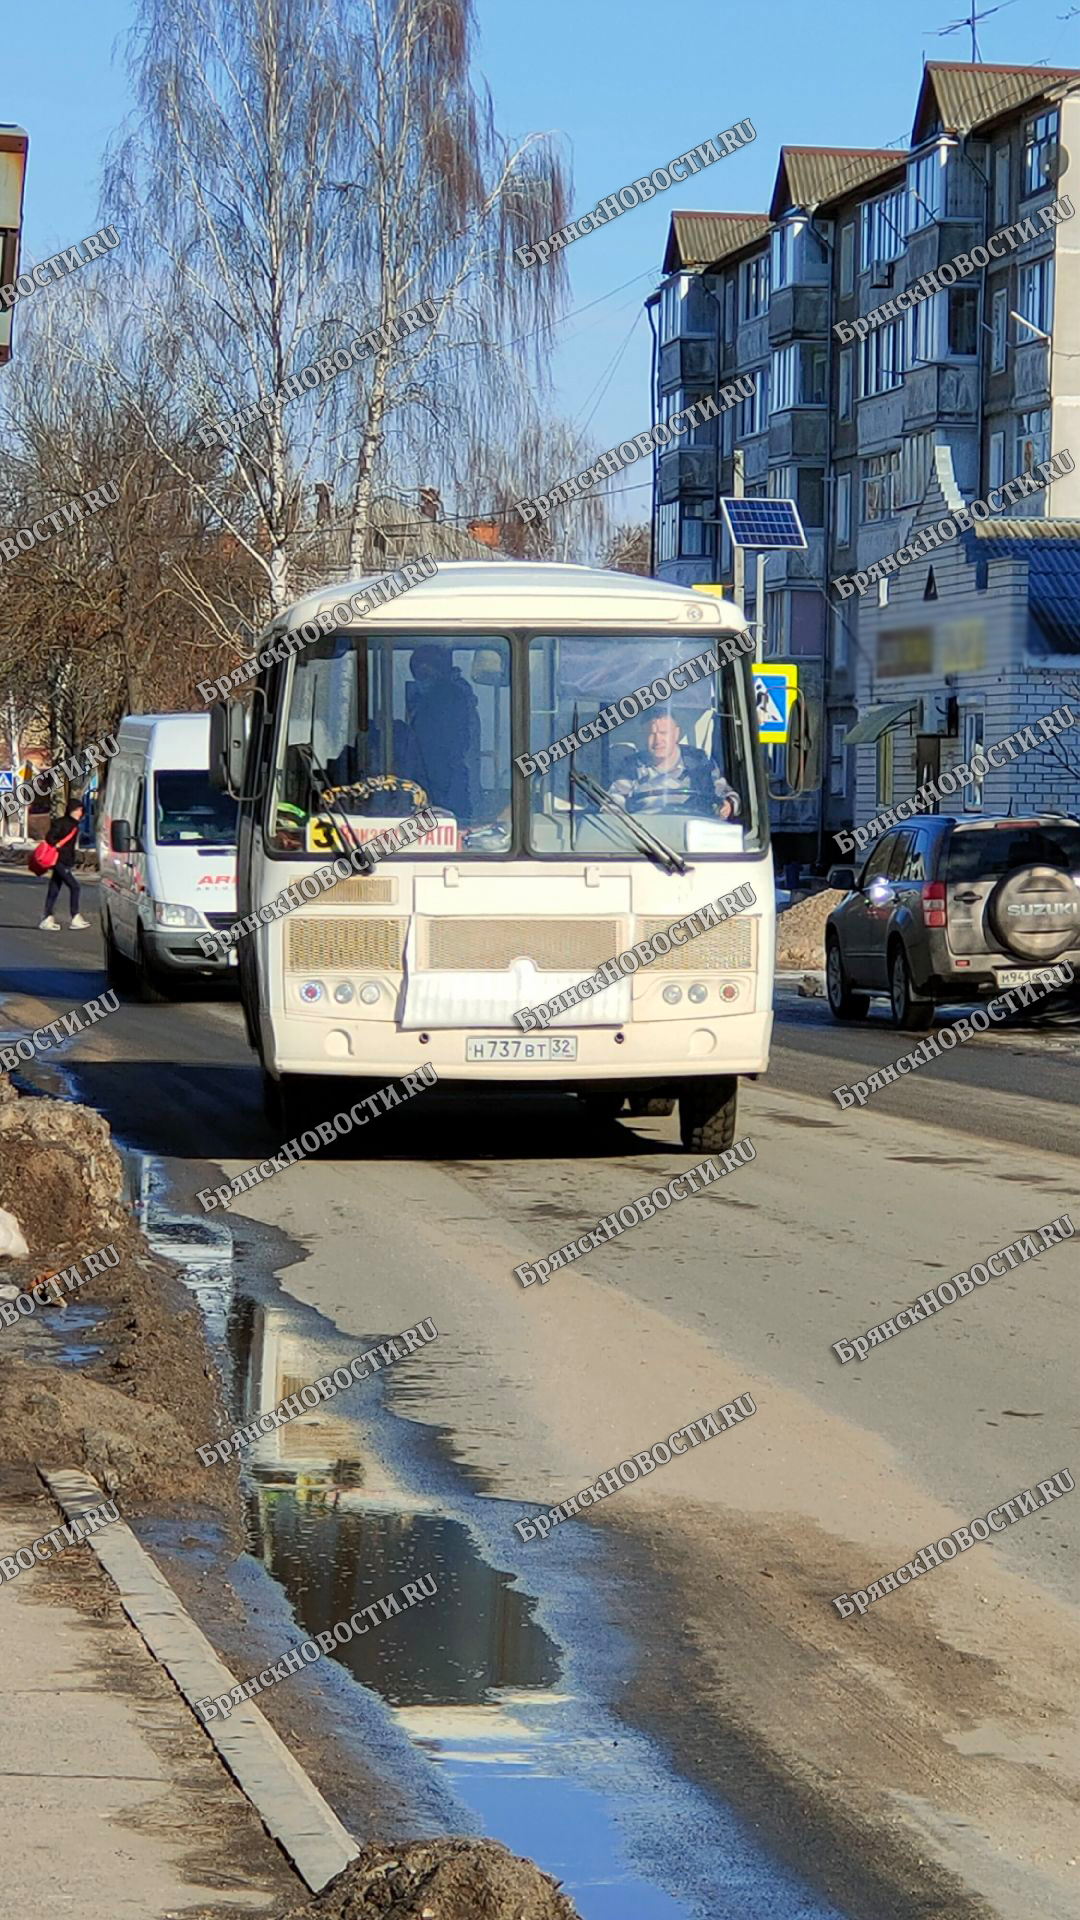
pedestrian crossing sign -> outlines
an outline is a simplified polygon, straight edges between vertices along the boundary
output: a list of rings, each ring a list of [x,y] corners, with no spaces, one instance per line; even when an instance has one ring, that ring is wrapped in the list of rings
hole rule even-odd
[[[791,712],[798,689],[798,667],[792,664],[780,664],[771,661],[755,663],[752,670],[759,737],[763,745],[776,745],[785,743],[788,737]]]

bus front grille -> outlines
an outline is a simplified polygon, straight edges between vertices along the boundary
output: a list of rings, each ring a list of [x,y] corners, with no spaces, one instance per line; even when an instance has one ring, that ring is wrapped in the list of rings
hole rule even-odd
[[[332,908],[348,904],[369,904],[392,905],[396,903],[397,881],[389,876],[374,875],[370,877],[356,876],[337,881],[328,889],[321,899],[309,902],[308,907],[328,906]]]
[[[421,967],[432,971],[505,972],[518,958],[530,958],[538,971],[556,973],[594,969],[617,954],[626,941],[622,922],[606,917],[542,921],[530,918],[428,918],[419,921]]]
[[[373,916],[340,918],[299,916],[293,913],[288,922],[287,968],[292,972],[345,971],[402,971],[408,920]]]
[[[691,938],[681,947],[673,943],[669,954],[660,956],[654,964],[659,971],[712,972],[751,969],[754,963],[754,930],[746,918],[739,916]],[[638,921],[635,938],[642,940],[668,930],[672,920],[661,918],[643,918]]]

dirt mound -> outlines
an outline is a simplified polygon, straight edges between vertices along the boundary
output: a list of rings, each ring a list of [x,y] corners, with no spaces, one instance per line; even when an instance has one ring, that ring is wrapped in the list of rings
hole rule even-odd
[[[826,889],[784,910],[777,918],[777,952],[776,965],[779,970],[791,971],[809,968],[820,969],[824,967],[824,928],[828,915],[846,896],[842,890]]]
[[[289,1906],[279,1920],[471,1920],[576,1920],[576,1908],[547,1875],[493,1841],[459,1838],[408,1843],[398,1848],[369,1845],[329,1886],[301,1906]]]
[[[235,1471],[228,1466],[204,1467],[195,1449],[229,1432],[200,1315],[168,1264],[152,1257],[124,1201],[122,1164],[102,1116],[75,1104],[16,1094],[5,1076],[0,1076],[0,1202],[20,1223],[29,1246],[27,1258],[0,1261],[0,1281],[25,1291],[51,1274],[85,1269],[84,1256],[106,1247],[120,1257],[54,1303],[50,1298],[0,1331],[0,1463],[83,1467],[133,1509],[165,1500],[208,1506],[235,1527],[239,1512]],[[40,1343],[51,1331],[78,1345],[79,1335],[66,1331],[72,1309],[97,1308],[101,1318],[85,1336],[101,1353],[79,1368],[40,1364]]]

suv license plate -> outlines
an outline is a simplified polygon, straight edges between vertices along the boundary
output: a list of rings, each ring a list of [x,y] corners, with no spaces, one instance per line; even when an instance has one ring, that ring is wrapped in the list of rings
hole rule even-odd
[[[468,1038],[465,1045],[466,1062],[520,1062],[576,1060],[578,1048],[577,1036],[546,1035],[534,1038],[522,1037],[476,1036]]]
[[[1043,982],[1047,977],[1047,967],[996,970],[994,975],[997,986],[1003,988],[1022,986],[1030,982]]]

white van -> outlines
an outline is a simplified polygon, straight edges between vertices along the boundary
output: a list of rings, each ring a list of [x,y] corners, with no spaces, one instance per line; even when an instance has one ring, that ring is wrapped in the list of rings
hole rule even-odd
[[[198,946],[198,935],[230,926],[236,917],[236,802],[209,784],[210,719],[204,714],[137,715],[123,719],[97,820],[100,913],[109,983],[125,985],[132,972],[143,1001],[166,999],[168,976],[228,974],[237,954],[208,958]]]

